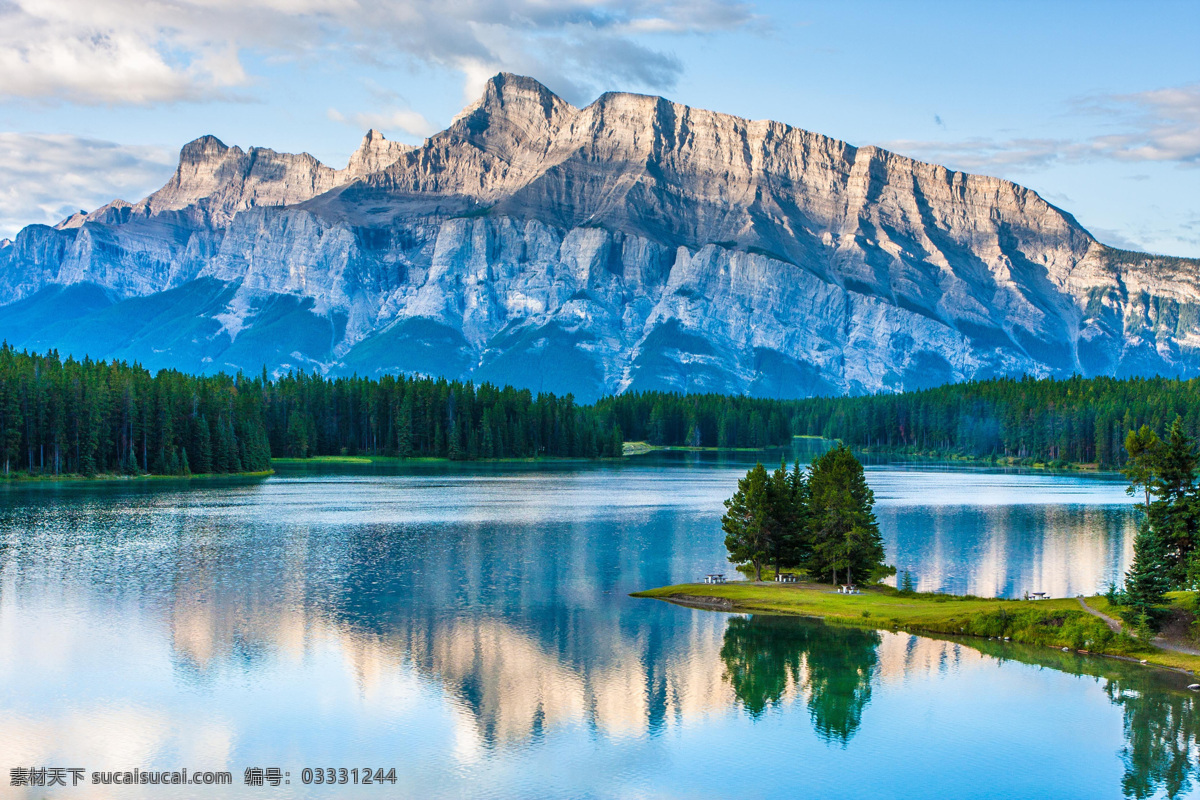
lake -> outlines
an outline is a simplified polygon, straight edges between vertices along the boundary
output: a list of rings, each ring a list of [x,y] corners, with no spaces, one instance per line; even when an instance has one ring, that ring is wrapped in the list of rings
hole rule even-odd
[[[707,798],[803,796],[852,798],[1195,797],[1200,718],[1186,677],[1113,660],[990,641],[960,642],[828,626],[816,621],[712,613],[627,597],[629,592],[726,570],[718,515],[747,465],[738,457],[671,453],[600,463],[295,468],[264,481],[0,486],[0,797],[134,797]],[[890,558],[922,588],[1004,597],[1040,590],[1059,596],[1100,591],[1127,567],[1138,513],[1119,479],[880,465],[867,468]],[[233,787],[83,786],[44,790],[8,787],[13,767],[81,767],[87,770],[229,770]],[[304,769],[344,768],[395,770],[395,786],[306,786]],[[279,787],[244,787],[245,769],[280,768]]]

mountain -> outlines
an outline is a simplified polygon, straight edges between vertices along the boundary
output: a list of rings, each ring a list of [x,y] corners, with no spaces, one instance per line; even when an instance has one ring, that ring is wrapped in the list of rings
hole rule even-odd
[[[333,374],[425,373],[573,393],[582,400],[632,389],[711,391],[785,397],[902,390],[1001,374],[1067,375],[1200,374],[1200,262],[1114,250],[1099,243],[1069,215],[1014,182],[960,172],[768,121],[750,121],[642,95],[611,92],[578,109],[530,78],[501,74],[446,129],[414,148],[369,132],[345,169],[332,169],[309,156],[227,146],[209,135],[184,146],[176,173],[164,187],[134,205],[119,200],[51,227],[31,225],[0,246],[0,335],[17,346],[203,372],[308,369]]]

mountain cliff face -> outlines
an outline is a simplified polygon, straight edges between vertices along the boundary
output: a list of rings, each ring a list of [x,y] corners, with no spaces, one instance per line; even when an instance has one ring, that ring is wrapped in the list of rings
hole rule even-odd
[[[783,396],[901,390],[1000,374],[1200,374],[1200,262],[1117,251],[1101,245],[1070,217],[1029,190],[1000,179],[970,175],[771,122],[749,121],[641,95],[606,94],[584,109],[574,108],[531,79],[503,74],[491,79],[482,98],[418,148],[401,145],[370,131],[344,170],[331,169],[309,156],[231,148],[208,136],[184,146],[176,174],[163,188],[134,205],[120,201],[52,227],[30,226],[0,249],[0,335],[20,346],[200,371],[316,369],[329,373],[417,372],[500,382],[592,399],[603,393],[652,388]]]

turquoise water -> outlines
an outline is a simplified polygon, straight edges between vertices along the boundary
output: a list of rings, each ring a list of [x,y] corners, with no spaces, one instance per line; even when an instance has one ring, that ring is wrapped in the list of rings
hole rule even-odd
[[[231,771],[233,787],[105,787],[24,790],[0,784],[0,797],[585,797],[1100,798],[1195,795],[1198,715],[1185,677],[1118,662],[997,642],[957,642],[831,627],[812,621],[709,613],[626,597],[630,591],[725,570],[717,517],[745,464],[713,457],[674,456],[613,465],[576,464],[293,471],[262,482],[216,484],[46,485],[0,489],[0,775],[20,766]],[[891,559],[913,573],[921,587],[1006,596],[1041,590],[1064,595],[1101,589],[1126,564],[1136,515],[1121,483],[1102,479],[878,466],[868,470]],[[305,786],[302,768],[396,768],[396,786]],[[244,769],[279,766],[292,782],[274,789],[242,786]]]

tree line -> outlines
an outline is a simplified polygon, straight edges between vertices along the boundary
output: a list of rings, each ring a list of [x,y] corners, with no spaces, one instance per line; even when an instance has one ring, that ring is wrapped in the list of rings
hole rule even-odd
[[[341,454],[447,458],[457,460],[500,458],[566,457],[590,458],[620,456],[624,438],[611,413],[577,405],[571,395],[563,397],[521,389],[440,379],[391,376],[374,379],[354,377],[333,379],[295,372],[270,382],[263,376],[264,410],[272,453],[280,456],[301,457]]]
[[[7,345],[0,347],[0,459],[6,473],[51,474],[233,472],[266,470],[271,456],[368,455],[470,459],[559,456],[588,458],[620,456],[624,441],[646,441],[654,445],[758,449],[788,444],[796,434],[836,439],[857,450],[1050,462],[1071,461],[1112,468],[1125,466],[1124,436],[1144,425],[1162,433],[1177,416],[1186,435],[1200,435],[1200,381],[1167,379],[993,379],[897,395],[779,400],[710,394],[632,392],[580,406],[570,397],[425,377],[333,378],[299,372],[272,379],[267,376],[193,376],[169,369],[153,375],[138,365],[17,352]]]
[[[1024,377],[967,382],[910,393],[798,401],[792,423],[793,431],[842,440],[853,447],[895,453],[923,453],[928,455],[1008,458],[1030,462],[1094,463],[1103,468],[1118,468],[1125,463],[1124,441],[1127,433],[1144,425],[1162,432],[1178,417],[1185,432],[1194,437],[1200,432],[1200,379],[1076,377],[1059,380]]]
[[[61,360],[55,351],[45,355],[18,353],[7,345],[0,347],[0,467],[6,476],[18,471],[38,475],[117,473],[134,474],[242,473],[269,470],[271,457],[265,420],[263,383],[225,376],[197,377],[165,369],[152,377],[145,369],[116,362]]]
[[[0,346],[0,467],[5,475],[246,473],[270,470],[271,456],[372,455],[461,459],[547,456],[588,458],[621,455],[624,439],[610,412],[576,405],[573,398],[441,379],[393,377],[332,379],[300,373],[272,380],[266,376],[195,376],[168,369],[153,375],[136,364],[60,358],[57,352],[34,354]]]
[[[759,448],[782,445],[794,435],[809,435],[838,440],[857,450],[886,453],[1050,463],[1093,463],[1102,468],[1119,468],[1125,464],[1124,437],[1142,425],[1164,432],[1178,415],[1190,436],[1200,435],[1200,381],[1163,378],[1095,378],[1039,379],[1024,377],[965,382],[915,392],[783,401],[711,394],[629,393],[600,400],[595,407],[609,412],[628,440],[644,440],[654,445]]]

